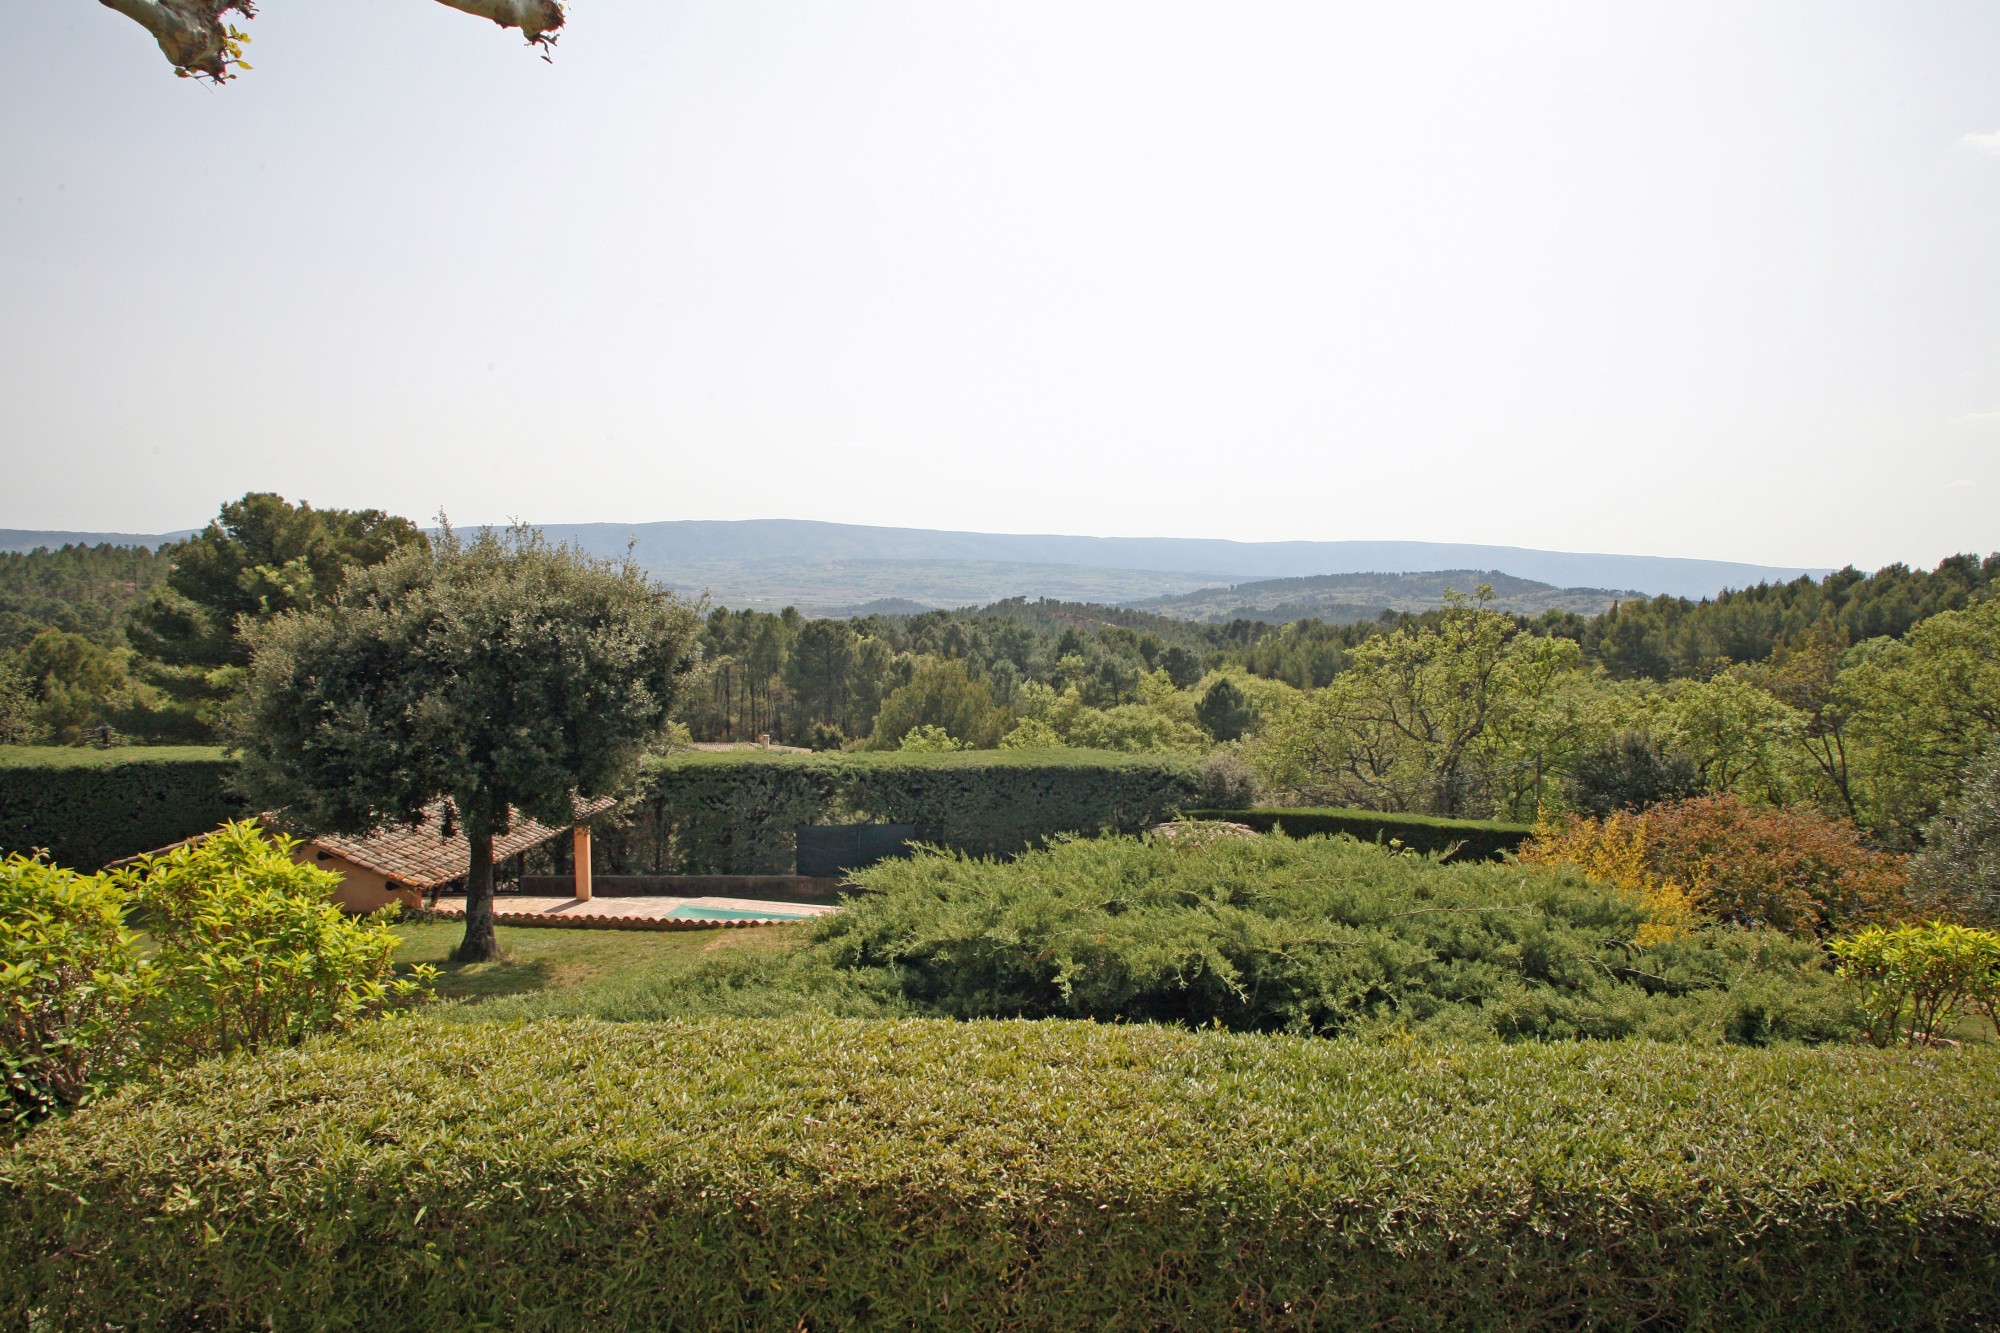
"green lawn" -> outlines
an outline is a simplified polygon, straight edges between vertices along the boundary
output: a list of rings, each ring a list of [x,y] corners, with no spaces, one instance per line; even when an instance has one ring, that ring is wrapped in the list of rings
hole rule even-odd
[[[449,957],[464,932],[459,921],[405,922],[393,927],[403,941],[395,960],[404,965],[427,963],[440,969],[436,991],[455,1017],[470,1021],[553,1016],[589,1016],[618,1019],[793,1013],[807,1008],[854,1014],[857,1004],[842,994],[851,988],[818,968],[806,975],[790,965],[792,955],[809,937],[810,923],[684,931],[624,931],[500,926],[496,932],[503,957],[487,963],[459,964]],[[873,1013],[877,1006],[866,1002],[860,1010]]]
[[[0,745],[0,768],[106,768],[128,763],[222,761],[227,757],[223,748],[203,746],[122,746],[103,749],[78,746],[28,746]]]

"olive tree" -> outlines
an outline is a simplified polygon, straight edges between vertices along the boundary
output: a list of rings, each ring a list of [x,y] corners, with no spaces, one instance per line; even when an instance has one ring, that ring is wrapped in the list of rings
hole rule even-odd
[[[249,686],[234,728],[246,796],[306,831],[359,833],[392,823],[415,824],[439,801],[470,843],[465,935],[456,957],[473,962],[494,956],[492,843],[519,815],[558,825],[572,821],[577,800],[614,794],[627,782],[643,752],[663,731],[696,655],[697,611],[651,583],[632,560],[597,560],[521,527],[464,540],[452,534],[350,574],[340,593],[325,606],[288,612],[252,629]]]
[[[1966,774],[1962,787],[1926,826],[1923,847],[1910,861],[1912,896],[1929,912],[1941,912],[1987,927],[2000,927],[2000,748],[1976,758]]]
[[[227,17],[233,14],[248,20],[256,14],[256,0],[99,0],[105,6],[138,23],[150,33],[178,75],[221,83],[234,77],[234,70],[250,68],[241,58],[243,45],[250,40]],[[522,32],[530,42],[545,50],[553,44],[566,16],[560,0],[437,0],[447,6]]]
[[[1513,619],[1488,607],[1493,591],[1483,584],[1472,597],[1447,590],[1445,608],[1434,624],[1414,623],[1368,640],[1351,651],[1350,666],[1327,687],[1305,695],[1273,719],[1257,736],[1255,755],[1270,784],[1300,797],[1362,807],[1461,816],[1491,810],[1498,772],[1516,761],[1519,715],[1541,706],[1564,680],[1580,672],[1576,642],[1521,633]]]

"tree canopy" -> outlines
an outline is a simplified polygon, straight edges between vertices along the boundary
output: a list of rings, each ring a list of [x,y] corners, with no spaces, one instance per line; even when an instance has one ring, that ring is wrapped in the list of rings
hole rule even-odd
[[[413,823],[442,801],[472,847],[462,959],[479,960],[494,954],[491,841],[519,815],[558,825],[574,821],[576,801],[620,792],[644,750],[662,734],[694,661],[698,614],[626,561],[597,560],[519,529],[405,548],[382,565],[355,571],[332,602],[275,616],[250,630],[252,661],[244,710],[237,726],[244,782],[253,800],[307,830],[360,832],[389,823]]]
[[[216,705],[235,695],[250,654],[241,632],[247,624],[330,601],[351,569],[378,564],[405,549],[425,547],[426,536],[409,520],[377,510],[316,509],[271,493],[252,493],[222,506],[218,516],[193,538],[161,548],[160,556],[169,566],[164,582],[134,609],[125,634],[137,651],[152,662],[149,680],[213,725]]]

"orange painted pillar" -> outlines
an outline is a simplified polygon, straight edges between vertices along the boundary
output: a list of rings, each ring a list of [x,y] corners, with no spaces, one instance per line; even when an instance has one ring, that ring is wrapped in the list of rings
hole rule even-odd
[[[578,901],[590,901],[592,896],[592,861],[590,828],[580,825],[573,828],[574,896]]]

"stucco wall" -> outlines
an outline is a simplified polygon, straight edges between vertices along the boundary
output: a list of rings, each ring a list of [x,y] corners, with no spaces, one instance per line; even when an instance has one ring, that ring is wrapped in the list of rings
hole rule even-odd
[[[344,882],[334,891],[333,901],[344,910],[360,914],[376,911],[392,902],[399,902],[410,909],[422,906],[422,896],[419,891],[391,883],[381,874],[354,864],[339,856],[324,852],[311,843],[303,843],[293,852],[295,860],[340,874]]]

